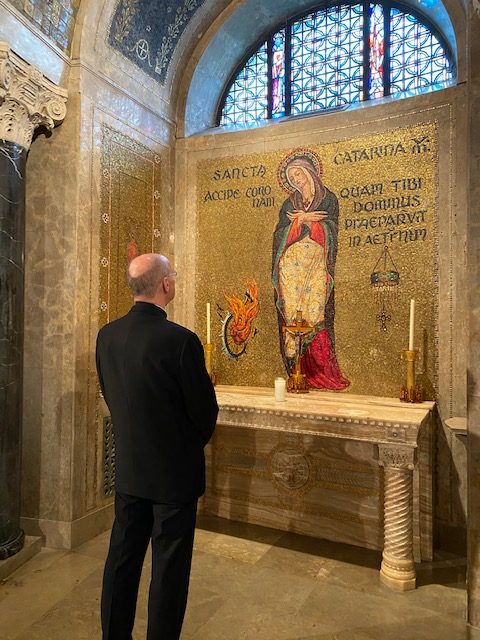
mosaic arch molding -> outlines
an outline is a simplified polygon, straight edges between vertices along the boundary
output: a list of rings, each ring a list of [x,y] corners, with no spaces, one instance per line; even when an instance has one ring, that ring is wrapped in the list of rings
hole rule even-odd
[[[253,0],[246,0],[224,23],[207,45],[193,73],[186,97],[184,119],[184,136],[192,135],[215,126],[217,108],[227,82],[247,50],[266,33],[277,26],[282,20],[320,5],[320,0],[264,0],[261,4]],[[402,4],[407,8],[412,8],[426,15],[435,26],[444,36],[449,43],[453,52],[454,58],[458,60],[456,29],[447,7],[450,9],[451,0],[446,0],[442,3],[438,0],[403,0]],[[458,1],[456,6],[458,14]]]

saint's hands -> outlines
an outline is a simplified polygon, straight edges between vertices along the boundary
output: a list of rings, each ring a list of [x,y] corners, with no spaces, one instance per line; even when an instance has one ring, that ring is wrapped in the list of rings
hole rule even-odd
[[[319,222],[323,220],[328,216],[328,212],[324,211],[312,211],[308,212],[303,210],[294,210],[287,213],[287,217],[288,217],[290,221],[298,220],[299,223]]]

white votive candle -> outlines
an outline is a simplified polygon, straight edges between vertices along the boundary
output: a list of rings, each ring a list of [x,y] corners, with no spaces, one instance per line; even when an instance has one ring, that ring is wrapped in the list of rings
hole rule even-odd
[[[409,329],[409,344],[408,348],[410,352],[414,350],[414,327],[415,305],[415,300],[411,298],[410,304],[410,308]]]
[[[286,397],[286,386],[285,379],[281,377],[277,377],[274,382],[275,386],[274,385],[275,393],[275,400],[278,401],[285,401]]]
[[[207,344],[210,344],[211,340],[211,332],[210,328],[211,320],[211,309],[210,304],[211,303],[207,302],[206,307],[206,315],[207,335],[207,341],[206,339]]]

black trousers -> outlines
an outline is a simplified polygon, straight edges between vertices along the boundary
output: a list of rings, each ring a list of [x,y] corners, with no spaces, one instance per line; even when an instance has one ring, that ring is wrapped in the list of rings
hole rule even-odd
[[[148,500],[117,493],[115,497],[115,517],[104,574],[101,609],[103,640],[132,640],[138,590],[145,555],[150,539],[152,547],[152,571],[149,595],[147,640],[179,640],[187,602],[196,515],[197,501],[182,505],[158,504]]]

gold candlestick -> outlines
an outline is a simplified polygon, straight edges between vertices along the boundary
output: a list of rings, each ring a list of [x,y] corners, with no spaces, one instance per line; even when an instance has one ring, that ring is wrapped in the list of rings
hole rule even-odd
[[[301,310],[297,310],[295,320],[289,325],[284,325],[283,330],[293,335],[295,339],[296,350],[294,370],[289,376],[287,380],[287,392],[292,393],[308,393],[309,387],[307,380],[306,375],[301,372],[301,351],[302,339],[311,332],[313,331],[313,327],[307,324],[303,318]]]
[[[213,350],[214,346],[213,343],[206,343],[204,346],[205,363],[207,371],[213,384],[216,385],[216,376],[213,367]]]
[[[415,403],[423,401],[423,391],[420,384],[416,384],[415,375],[415,363],[418,352],[417,350],[411,350],[407,349],[402,351],[402,358],[407,362],[406,383],[402,388],[400,394],[400,401]]]

